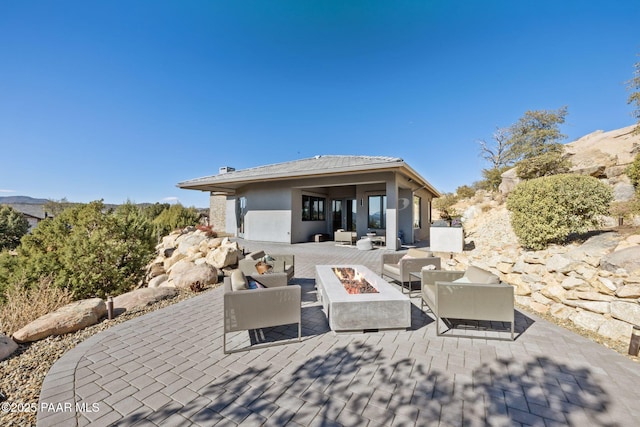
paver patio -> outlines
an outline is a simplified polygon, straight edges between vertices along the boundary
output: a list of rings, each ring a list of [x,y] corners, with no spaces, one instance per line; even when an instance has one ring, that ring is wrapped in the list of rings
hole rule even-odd
[[[420,299],[412,298],[412,328],[406,331],[336,334],[330,331],[315,292],[313,276],[315,264],[363,264],[379,274],[381,250],[367,251],[337,247],[330,242],[288,245],[241,242],[248,250],[261,248],[271,253],[296,253],[296,282],[303,287],[303,341],[226,355],[222,351],[222,288],[217,289],[113,327],[86,340],[66,354],[52,367],[44,382],[40,399],[56,411],[38,413],[38,426],[113,425],[183,426],[192,425],[305,425],[322,426],[435,425],[452,426],[575,425],[636,426],[640,419],[640,365],[591,341],[530,314],[516,313],[516,330],[519,335],[514,342],[474,338],[436,337],[433,319],[419,310]],[[267,340],[287,339],[298,335],[296,326],[265,329]],[[252,338],[245,331],[233,337],[237,345],[247,345]]]

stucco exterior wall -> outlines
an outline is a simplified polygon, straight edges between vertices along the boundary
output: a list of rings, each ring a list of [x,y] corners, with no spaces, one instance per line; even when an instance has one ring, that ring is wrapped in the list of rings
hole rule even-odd
[[[282,242],[287,243],[291,242],[291,190],[287,185],[275,183],[262,183],[253,185],[249,188],[237,193],[236,197],[244,196],[247,200],[247,213],[245,217],[245,231],[244,238],[248,240],[261,241]]]

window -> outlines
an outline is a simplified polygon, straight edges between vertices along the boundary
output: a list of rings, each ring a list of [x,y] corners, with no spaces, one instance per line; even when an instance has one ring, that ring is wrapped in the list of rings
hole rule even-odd
[[[327,199],[313,196],[302,195],[302,221],[325,221],[325,208],[326,200]]]
[[[418,196],[413,195],[413,228],[421,228],[422,217],[421,198]]]
[[[375,229],[386,229],[386,195],[373,195],[368,197],[368,228]]]

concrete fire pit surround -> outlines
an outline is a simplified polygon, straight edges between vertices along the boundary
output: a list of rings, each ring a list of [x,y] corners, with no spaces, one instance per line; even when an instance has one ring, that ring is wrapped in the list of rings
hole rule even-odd
[[[411,300],[379,276],[363,265],[316,265],[316,287],[318,291],[318,299],[322,304],[329,321],[330,329],[336,332],[361,331],[396,329],[405,329],[411,327]],[[379,293],[370,293],[353,295],[348,293],[333,271],[334,267],[343,268],[353,268],[363,276],[371,285],[377,289]]]

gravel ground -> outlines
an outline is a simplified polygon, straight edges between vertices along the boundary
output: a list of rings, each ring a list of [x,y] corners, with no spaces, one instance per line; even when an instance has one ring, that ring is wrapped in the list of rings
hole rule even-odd
[[[77,332],[60,336],[53,336],[40,341],[20,345],[18,350],[10,357],[0,362],[0,402],[11,404],[17,409],[27,409],[37,406],[43,381],[51,367],[64,353],[73,348],[85,339],[110,327],[134,318],[192,297],[197,294],[188,290],[181,290],[179,294],[173,298],[161,301],[157,303],[135,311],[126,312],[112,320],[103,319],[100,323]],[[18,412],[0,412],[0,426],[31,426],[36,424],[37,413],[25,411]],[[206,292],[215,287],[210,287]]]

